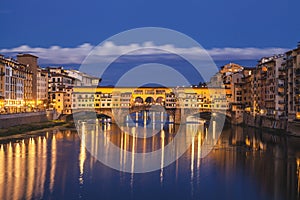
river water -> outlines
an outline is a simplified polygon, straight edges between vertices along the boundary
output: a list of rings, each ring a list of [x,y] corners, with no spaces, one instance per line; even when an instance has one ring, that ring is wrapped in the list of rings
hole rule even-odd
[[[200,154],[203,134],[196,135],[193,143],[183,155],[173,163],[152,172],[142,173],[121,172],[110,168],[100,162],[86,149],[86,145],[80,138],[77,131],[71,130],[60,131],[56,129],[16,139],[0,140],[0,199],[121,199],[181,199],[296,199],[300,198],[300,138],[276,135],[251,128],[246,128],[235,126],[225,127],[211,152],[206,156],[202,158]],[[107,140],[128,151],[147,152],[158,149],[172,140],[176,126],[170,125],[161,133],[146,140],[134,140],[128,136],[115,125],[100,125]],[[105,155],[110,156],[110,149],[98,149]],[[96,133],[83,130],[85,138]],[[92,141],[97,141],[96,136]],[[131,164],[132,160],[127,160]],[[123,156],[122,161],[126,160]]]

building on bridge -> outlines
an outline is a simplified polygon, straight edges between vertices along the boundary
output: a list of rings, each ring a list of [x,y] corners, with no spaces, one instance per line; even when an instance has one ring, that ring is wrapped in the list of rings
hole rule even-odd
[[[154,105],[158,106],[162,106],[167,109],[184,108],[207,109],[207,110],[214,109],[220,109],[225,110],[227,107],[227,103],[224,89],[220,88],[174,88],[152,87],[129,88],[97,87],[74,87],[72,95],[72,110],[88,110],[93,109],[98,110],[116,108],[129,108],[143,106],[150,106]]]

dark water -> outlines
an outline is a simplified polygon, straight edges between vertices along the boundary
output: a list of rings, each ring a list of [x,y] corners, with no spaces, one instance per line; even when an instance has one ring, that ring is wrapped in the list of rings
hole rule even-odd
[[[276,136],[250,128],[232,127],[225,128],[213,150],[204,158],[199,157],[198,137],[182,157],[172,164],[166,167],[150,173],[136,174],[121,172],[109,168],[99,162],[87,152],[76,131],[61,131],[55,130],[21,139],[5,140],[0,141],[0,200],[13,199],[125,199],[241,199],[299,199],[300,187],[300,138]],[[116,125],[106,126],[105,130],[109,130],[110,140],[117,144],[123,137],[115,126]],[[141,150],[149,151],[157,143],[161,143],[161,139],[152,141],[151,145],[145,145]],[[167,141],[174,136],[166,132],[165,139]]]

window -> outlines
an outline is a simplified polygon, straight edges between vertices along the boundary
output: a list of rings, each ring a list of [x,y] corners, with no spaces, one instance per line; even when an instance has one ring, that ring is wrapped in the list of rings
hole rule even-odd
[[[238,97],[237,96],[236,101],[242,101],[242,97]]]

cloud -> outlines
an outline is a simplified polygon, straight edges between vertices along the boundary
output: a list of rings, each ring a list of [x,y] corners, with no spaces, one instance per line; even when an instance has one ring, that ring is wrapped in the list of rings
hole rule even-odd
[[[76,47],[70,48],[56,46],[52,46],[48,48],[32,47],[24,45],[14,48],[0,50],[0,53],[5,55],[14,56],[18,53],[30,53],[40,57],[40,64],[80,64],[90,53],[93,49],[93,54],[98,57],[104,59],[118,55],[129,53],[131,55],[127,58],[142,57],[153,58],[162,57],[172,59],[171,53],[179,53],[193,59],[200,59],[202,55],[206,55],[206,51],[214,60],[243,60],[250,59],[248,60],[257,59],[267,56],[271,56],[275,54],[281,54],[289,50],[288,49],[282,48],[214,48],[206,50],[196,47],[180,48],[170,44],[158,46],[149,41],[142,44],[117,45],[114,43],[109,41],[99,46],[94,46],[88,43],[85,43]],[[167,50],[170,53],[166,53]]]

